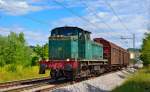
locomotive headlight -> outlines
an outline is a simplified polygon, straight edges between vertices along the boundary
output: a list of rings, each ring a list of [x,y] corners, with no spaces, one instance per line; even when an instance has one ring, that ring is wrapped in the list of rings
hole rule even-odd
[[[68,61],[70,61],[69,57],[67,60]]]

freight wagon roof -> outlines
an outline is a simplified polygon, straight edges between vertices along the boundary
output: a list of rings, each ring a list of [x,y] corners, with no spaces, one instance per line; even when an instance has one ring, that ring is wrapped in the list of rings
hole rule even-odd
[[[98,45],[103,47],[103,44],[92,41],[91,40],[92,44]]]
[[[80,32],[84,31],[86,33],[91,33],[91,32],[84,30],[78,27],[67,26],[63,27],[59,27],[52,29],[52,31],[50,32],[57,30],[64,31],[60,29],[70,29],[67,31],[80,31]]]
[[[127,52],[127,50],[111,42],[103,38],[94,38],[100,40],[107,42],[111,47],[113,47],[118,48],[126,52]]]

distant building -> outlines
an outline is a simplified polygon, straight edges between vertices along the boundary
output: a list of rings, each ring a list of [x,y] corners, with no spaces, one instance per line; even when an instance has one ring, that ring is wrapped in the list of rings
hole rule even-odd
[[[130,59],[134,59],[140,57],[141,53],[140,55],[140,50],[138,49],[128,48],[130,49],[126,49],[129,51],[130,55]]]

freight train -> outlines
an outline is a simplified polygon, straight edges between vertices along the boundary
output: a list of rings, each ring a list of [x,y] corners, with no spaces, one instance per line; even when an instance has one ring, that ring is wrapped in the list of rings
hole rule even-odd
[[[41,60],[40,62],[40,66],[39,73],[41,74],[45,73],[45,70],[48,69],[50,70],[50,76],[56,80],[59,78],[63,77],[67,79],[75,80],[77,78],[91,76],[96,76],[101,74],[105,72],[108,72],[114,70],[121,69],[122,67],[126,67],[129,63],[129,55],[128,51],[114,44],[113,43],[102,38],[94,38],[94,40],[91,39],[91,32],[82,29],[77,27],[66,26],[64,27],[59,27],[52,30],[49,39],[49,60]]]

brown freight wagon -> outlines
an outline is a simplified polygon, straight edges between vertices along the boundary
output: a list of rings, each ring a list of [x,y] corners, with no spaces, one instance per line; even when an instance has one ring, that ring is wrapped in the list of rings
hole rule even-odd
[[[95,42],[103,44],[103,48],[104,54],[103,52],[104,59],[108,59],[108,64],[112,66],[121,66],[119,67],[127,66],[129,63],[129,55],[128,51],[120,47],[113,43],[102,38],[95,38],[94,40]]]

